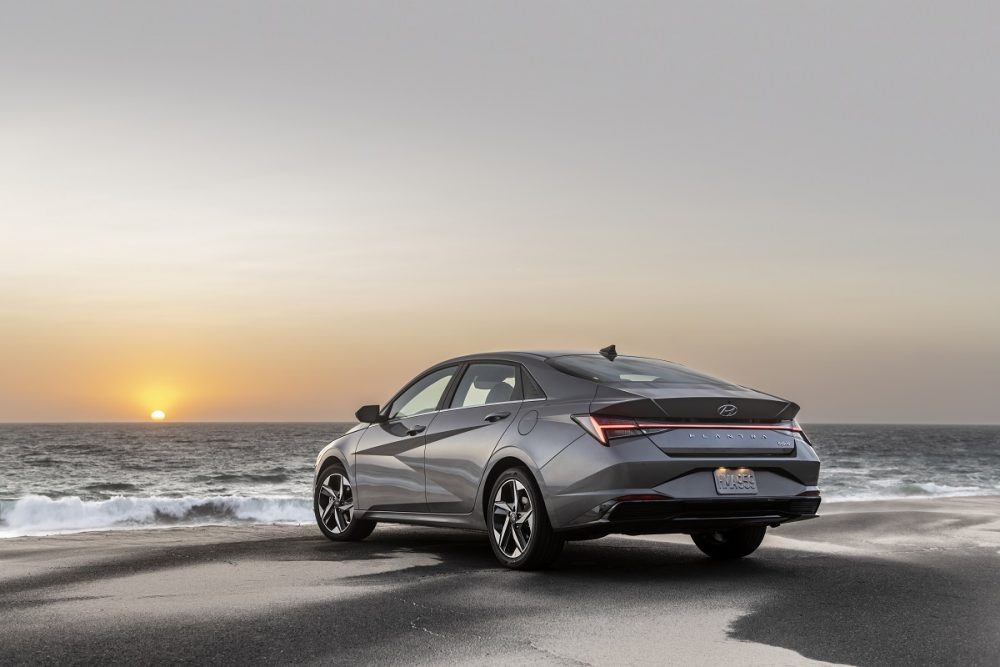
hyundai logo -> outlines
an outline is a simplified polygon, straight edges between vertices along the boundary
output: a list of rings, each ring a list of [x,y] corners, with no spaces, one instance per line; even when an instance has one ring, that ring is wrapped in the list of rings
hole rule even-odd
[[[738,409],[735,405],[731,404],[724,404],[718,407],[717,412],[720,416],[725,417],[732,417],[736,415],[738,411]]]

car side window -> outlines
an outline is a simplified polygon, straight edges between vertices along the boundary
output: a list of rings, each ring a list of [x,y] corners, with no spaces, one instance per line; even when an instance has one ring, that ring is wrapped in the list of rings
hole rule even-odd
[[[523,379],[523,397],[525,400],[532,399],[543,399],[546,397],[543,391],[540,387],[537,382],[527,369],[522,366],[521,371],[522,371],[521,375]]]
[[[449,367],[431,373],[417,380],[393,401],[388,415],[389,419],[394,419],[410,417],[437,410],[440,401],[456,371],[456,367]]]
[[[510,364],[494,363],[474,363],[469,365],[458,386],[450,406],[453,408],[485,405],[520,399],[520,388],[518,387],[516,367]]]

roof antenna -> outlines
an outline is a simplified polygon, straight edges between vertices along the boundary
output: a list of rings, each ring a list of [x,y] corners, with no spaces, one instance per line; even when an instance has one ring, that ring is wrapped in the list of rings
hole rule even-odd
[[[606,358],[610,361],[614,361],[614,359],[618,356],[615,345],[613,344],[609,346],[599,350],[600,354]]]

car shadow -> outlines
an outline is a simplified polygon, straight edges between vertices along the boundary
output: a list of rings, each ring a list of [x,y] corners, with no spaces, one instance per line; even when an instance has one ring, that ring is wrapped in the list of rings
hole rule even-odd
[[[110,622],[96,633],[28,631],[8,635],[0,648],[0,663],[40,645],[87,661],[144,662],[151,655],[166,655],[175,661],[213,661],[257,663],[322,661],[373,663],[461,662],[472,654],[502,656],[513,650],[509,638],[573,627],[590,627],[597,636],[611,615],[628,609],[653,627],[691,609],[709,606],[742,610],[728,631],[733,638],[788,648],[810,658],[854,664],[982,662],[983,656],[998,655],[997,634],[987,621],[1000,611],[993,593],[1000,585],[997,576],[954,567],[950,561],[920,563],[803,551],[763,547],[748,559],[719,562],[704,557],[694,546],[614,537],[569,544],[550,570],[514,573],[497,564],[484,535],[441,529],[381,527],[362,543],[333,543],[317,534],[184,546],[174,545],[92,564],[4,582],[0,603],[14,615],[19,605],[39,605],[38,594],[82,582],[217,561],[322,562],[330,565],[330,579],[313,585],[332,586],[329,599],[285,606],[272,612],[249,608],[223,617],[131,620],[126,624]],[[379,562],[373,572],[354,565]]]

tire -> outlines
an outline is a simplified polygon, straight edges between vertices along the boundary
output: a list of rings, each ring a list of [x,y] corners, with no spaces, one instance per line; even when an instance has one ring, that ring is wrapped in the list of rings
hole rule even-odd
[[[691,536],[696,546],[708,556],[714,559],[735,559],[744,557],[754,552],[760,545],[766,533],[766,526],[750,526],[727,530],[695,534]]]
[[[549,520],[541,493],[533,477],[526,468],[518,466],[507,469],[494,481],[488,497],[486,516],[490,545],[497,560],[506,567],[518,570],[540,569],[549,566],[559,556],[565,541],[555,533]]]
[[[375,521],[354,518],[354,499],[353,488],[345,468],[337,461],[325,466],[317,477],[314,490],[314,514],[319,528],[328,539],[335,541],[358,541],[368,537],[377,525]]]

